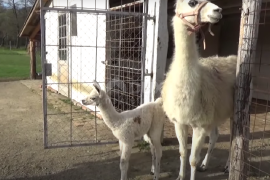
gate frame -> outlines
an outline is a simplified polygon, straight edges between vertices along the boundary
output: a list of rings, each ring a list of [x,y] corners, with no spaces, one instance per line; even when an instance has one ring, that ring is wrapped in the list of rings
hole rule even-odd
[[[56,8],[44,7],[44,3],[43,0],[40,0],[40,16],[41,38],[41,48],[42,70],[42,78],[43,120],[43,131],[44,129],[43,140],[44,148],[74,147],[75,146],[86,146],[93,145],[110,144],[110,142],[99,142],[79,144],[74,144],[54,146],[51,147],[48,143],[47,101],[47,76],[50,76],[51,70],[51,65],[46,62],[46,41],[45,30],[46,28],[45,13],[50,10],[55,11],[78,12],[84,12],[100,14],[130,15],[139,16],[143,16],[143,24],[144,28],[142,34],[143,38],[142,47],[142,79],[141,90],[141,103],[152,101],[156,98],[156,91],[160,89],[160,83],[164,80],[164,76],[167,57],[168,42],[167,17],[167,0],[144,0],[144,13],[126,12],[119,12],[104,10],[79,9],[67,8]],[[144,86],[147,84],[151,86],[148,87]],[[145,93],[149,93],[148,98]],[[150,74],[147,70],[151,70]]]

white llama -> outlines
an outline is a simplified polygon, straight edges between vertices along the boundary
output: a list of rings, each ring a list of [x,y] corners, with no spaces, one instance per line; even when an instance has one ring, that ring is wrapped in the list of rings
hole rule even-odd
[[[175,47],[174,58],[166,77],[162,89],[163,109],[168,117],[174,124],[177,137],[179,142],[180,162],[180,170],[177,180],[183,180],[185,176],[187,156],[187,136],[188,126],[192,127],[193,131],[191,152],[189,160],[191,168],[191,180],[195,180],[196,168],[200,159],[200,153],[206,136],[209,135],[209,143],[208,150],[199,170],[204,171],[208,165],[210,156],[213,149],[218,138],[218,131],[217,126],[233,116],[233,104],[234,88],[236,72],[236,56],[220,57],[199,58],[198,47],[197,49],[195,34],[204,23],[217,23],[222,17],[221,11],[223,10],[214,4],[204,0],[177,0],[175,12],[177,14],[173,17],[174,37]]]
[[[86,99],[82,100],[82,104],[87,105],[96,105],[99,109],[102,115],[104,121],[107,126],[111,129],[113,134],[119,141],[119,147],[121,156],[120,163],[121,176],[121,180],[127,180],[127,172],[129,164],[129,160],[134,141],[143,137],[150,145],[152,157],[152,162],[151,173],[154,174],[154,180],[159,180],[160,165],[160,161],[162,156],[162,148],[160,140],[162,135],[163,127],[166,117],[162,107],[162,99],[158,98],[156,101],[141,105],[135,109],[122,112],[123,113],[118,113],[113,106],[109,97],[101,88],[98,83],[94,81],[92,90],[89,95]]]

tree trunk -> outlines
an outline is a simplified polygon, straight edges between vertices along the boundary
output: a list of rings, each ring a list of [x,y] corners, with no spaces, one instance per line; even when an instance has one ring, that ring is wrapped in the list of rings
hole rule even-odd
[[[19,35],[20,29],[18,17],[17,10],[15,2],[15,0],[12,0],[13,6],[13,12],[15,16],[16,20],[17,35],[16,40],[16,48],[19,48]]]

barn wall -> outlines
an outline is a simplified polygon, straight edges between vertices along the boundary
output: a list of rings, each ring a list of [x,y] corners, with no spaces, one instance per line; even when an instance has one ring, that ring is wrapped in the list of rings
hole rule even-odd
[[[68,49],[68,70],[59,73],[58,42],[58,13],[54,11],[46,13],[46,34],[46,43],[47,45],[51,44],[55,46],[46,46],[48,63],[52,63],[52,70],[53,76],[47,78],[48,83],[57,83],[61,79],[65,79],[65,83],[69,83],[69,94],[70,98],[79,101],[87,95],[89,94],[91,88],[90,86],[95,78],[104,89],[105,75],[105,65],[100,62],[105,61],[106,24],[106,14],[99,14],[101,15],[77,12],[77,35],[73,36],[70,35],[71,31],[71,27],[70,14],[68,14],[68,43],[70,46]],[[106,9],[107,5],[105,0],[98,0],[95,5],[95,1],[88,1],[84,0],[82,5],[80,0],[69,0],[68,5],[69,7],[75,4],[78,9],[83,5],[84,8],[99,9]],[[54,6],[63,7],[67,7],[67,1],[58,0],[54,0],[53,4]],[[58,84],[53,84],[52,88],[58,91],[59,89]]]
[[[51,63],[52,67],[52,75],[51,77],[47,77],[47,83],[52,85],[49,85],[58,92],[58,85],[53,83],[57,83],[58,81],[58,63],[57,65],[58,59],[58,49],[54,46],[58,44],[58,38],[57,40],[58,34],[58,22],[54,19],[58,19],[58,17],[57,13],[51,12],[47,12],[45,15],[45,32],[46,50],[47,54],[46,55],[46,59],[47,63]]]

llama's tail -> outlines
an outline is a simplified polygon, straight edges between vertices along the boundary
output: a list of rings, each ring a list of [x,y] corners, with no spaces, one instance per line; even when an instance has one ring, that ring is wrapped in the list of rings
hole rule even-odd
[[[161,97],[160,97],[156,99],[155,102],[161,105],[163,104],[163,101]]]
[[[149,139],[148,135],[144,135],[143,137],[144,141],[147,141],[145,142],[150,143],[150,137]]]

